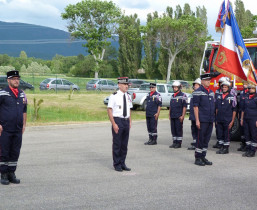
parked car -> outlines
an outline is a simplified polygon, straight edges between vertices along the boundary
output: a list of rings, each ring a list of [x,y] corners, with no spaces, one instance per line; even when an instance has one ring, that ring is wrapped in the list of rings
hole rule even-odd
[[[128,80],[129,84],[129,88],[139,88],[142,84],[147,83],[146,81],[138,79],[130,79]]]
[[[23,90],[28,90],[26,89],[33,90],[34,88],[34,86],[29,83],[26,82],[21,79],[20,78],[20,83],[19,88]],[[2,75],[1,77],[0,75],[0,89],[2,89],[6,87],[7,85],[8,87],[7,77],[6,75]]]
[[[172,80],[168,83],[172,85],[174,83],[172,82],[179,81],[181,84],[183,89],[184,88],[189,89],[190,88],[190,84],[186,81],[182,80]]]
[[[132,97],[133,109],[135,109],[139,107],[143,109],[144,111],[146,108],[146,97],[148,92],[149,94],[150,90],[150,83],[145,83],[147,84],[142,84],[139,89],[140,90],[135,90],[131,91],[129,88],[128,92],[131,96]],[[171,85],[169,84],[165,84],[157,83],[157,91],[161,94],[162,98],[162,107],[166,107],[169,108],[170,104],[170,99],[172,94],[174,93]],[[191,111],[190,110],[190,101],[192,98],[192,94],[185,93],[187,97],[187,112]],[[109,96],[105,98],[104,97],[103,103],[106,105],[108,105],[109,100]]]
[[[100,90],[98,91],[105,90],[116,90],[118,89],[118,85],[114,82],[110,80],[102,79],[92,79],[94,80],[90,80],[86,85],[86,90]]]
[[[40,90],[70,90],[71,88],[75,91],[81,89],[77,85],[65,79],[59,78],[50,78],[43,80],[40,84]]]

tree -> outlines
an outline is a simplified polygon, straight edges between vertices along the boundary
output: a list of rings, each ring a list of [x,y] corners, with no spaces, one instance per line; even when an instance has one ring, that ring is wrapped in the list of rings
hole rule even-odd
[[[154,12],[152,16],[152,14],[148,14],[147,17],[147,23],[149,26],[149,29],[148,27],[146,32],[145,29],[147,28],[143,27],[142,28],[143,36],[143,40],[145,56],[143,60],[143,68],[145,69],[146,77],[149,79],[154,77],[158,77],[159,72],[158,69],[158,61],[157,63],[158,57],[158,44],[156,39],[155,39],[157,31],[153,28],[150,28],[151,26],[149,25],[152,21],[154,19],[158,18],[158,13],[156,12]],[[172,19],[173,10],[171,7],[167,7],[167,13]]]
[[[27,55],[25,51],[21,51],[20,54],[20,58],[26,60],[27,59]]]
[[[118,30],[119,38],[119,54],[118,58],[119,62],[119,72],[121,76],[137,77],[137,71],[140,67],[141,65],[142,51],[142,46],[140,28],[140,21],[138,18],[137,14],[133,14],[135,15],[126,16],[122,16],[122,17],[119,24],[120,26]]]
[[[106,47],[112,43],[108,39],[112,38],[112,35],[116,33],[116,26],[118,22],[121,12],[119,8],[111,1],[110,2],[97,0],[83,0],[74,5],[70,4],[65,9],[65,13],[62,13],[62,18],[69,21],[68,27],[68,31],[71,32],[71,36],[75,38],[80,39],[86,40],[86,44],[82,45],[87,48],[89,52],[94,58],[96,63],[95,68],[95,78],[98,78],[99,65],[103,59]]]
[[[235,3],[235,15],[240,31],[245,25],[245,10],[244,3],[240,0],[236,0]]]
[[[193,16],[184,16],[184,15],[179,18],[173,19],[168,16],[158,18],[147,24],[147,31],[152,29],[150,28],[154,28],[157,30],[157,34],[156,38],[160,44],[163,49],[167,50],[169,58],[168,59],[168,65],[167,72],[166,81],[169,82],[171,73],[171,68],[174,61],[177,55],[183,50],[192,48],[197,45],[202,38],[201,33],[205,28],[201,20]],[[174,16],[177,17],[177,15]]]

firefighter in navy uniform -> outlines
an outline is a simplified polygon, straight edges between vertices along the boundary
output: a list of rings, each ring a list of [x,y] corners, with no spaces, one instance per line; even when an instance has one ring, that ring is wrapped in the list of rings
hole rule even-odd
[[[27,100],[24,92],[18,89],[20,76],[18,71],[14,70],[7,72],[7,76],[8,86],[4,89],[0,91],[0,164],[1,180],[1,184],[7,185],[10,183],[19,184],[20,180],[16,178],[15,173],[22,143],[22,135],[25,130],[27,114]]]
[[[193,92],[193,98],[194,112],[196,121],[196,125],[198,129],[197,141],[196,145],[195,154],[195,164],[200,166],[211,165],[212,165],[212,162],[211,162],[206,159],[206,155],[209,141],[212,133],[213,127],[213,123],[215,119],[215,112],[214,95],[213,91],[209,89],[211,79],[211,75],[209,74],[204,74],[200,76],[202,85],[197,90]]]
[[[245,98],[249,97],[248,96],[248,84],[249,83],[245,82],[243,84],[243,89],[240,93],[238,107],[239,108],[238,111],[238,117],[239,121],[241,121],[241,116],[243,105]],[[241,140],[241,144],[240,148],[237,149],[237,151],[240,151],[245,152],[246,148],[245,136],[244,135],[244,130],[243,125],[242,127],[240,122],[240,129]]]
[[[224,82],[229,80],[229,78],[225,77],[221,77],[218,82],[219,86],[219,90],[218,88],[215,92],[215,102],[219,96],[222,95],[222,91],[221,84]],[[215,145],[213,145],[213,148],[219,148],[220,150],[221,144],[220,146],[219,142],[218,135],[219,137],[218,130],[216,127],[216,112],[215,115],[215,128],[217,141]]]
[[[234,123],[235,118],[236,116],[237,98],[230,93],[230,82],[226,81],[221,84],[221,86],[223,94],[218,96],[216,100],[216,128],[218,131],[218,136],[220,148],[216,153],[219,154],[228,154],[229,152],[230,139],[231,129]]]
[[[187,101],[187,95],[180,91],[182,87],[180,82],[179,81],[175,81],[172,85],[174,93],[171,97],[170,103],[169,116],[171,129],[171,133],[173,137],[173,144],[168,147],[171,148],[181,148],[182,141],[183,137],[183,125],[184,117],[186,113]]]
[[[112,125],[113,145],[112,151],[113,159],[113,165],[115,170],[120,172],[124,170],[128,171],[132,170],[126,166],[125,162],[127,154],[127,149],[129,137],[129,133],[131,126],[131,118],[130,109],[133,107],[131,97],[127,92],[128,90],[128,86],[129,82],[127,77],[119,77],[118,82],[119,90],[110,96],[108,105],[107,109],[108,115]]]
[[[241,125],[244,126],[244,132],[246,143],[246,152],[241,156],[248,157],[254,157],[255,155],[256,150],[257,146],[257,101],[256,86],[254,85],[249,85],[248,87],[249,93],[248,97],[246,97],[243,103],[242,111],[241,116]]]
[[[161,96],[156,90],[156,83],[150,83],[150,93],[148,93],[146,100],[147,104],[146,109],[146,120],[147,128],[149,136],[149,141],[144,143],[146,145],[156,145],[157,143],[157,136],[158,138],[157,131],[158,119],[160,112],[162,104],[162,101]]]
[[[188,150],[195,150],[197,136],[198,130],[196,126],[196,123],[194,113],[193,102],[193,98],[191,98],[190,103],[190,113],[189,120],[191,120],[191,132],[193,140],[192,144],[191,142],[191,147],[188,148]],[[194,91],[198,89],[201,85],[201,79],[199,78],[197,79],[193,82],[193,89]]]

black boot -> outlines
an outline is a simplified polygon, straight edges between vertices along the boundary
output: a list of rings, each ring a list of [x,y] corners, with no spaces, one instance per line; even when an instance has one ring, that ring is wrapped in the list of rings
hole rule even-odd
[[[152,141],[147,144],[149,145],[157,145],[157,141],[156,140],[152,140]]]
[[[217,148],[220,149],[222,146],[222,144],[219,144],[218,140],[217,142],[213,147],[213,148]]]
[[[240,148],[237,149],[237,151],[245,151],[245,145],[243,144],[241,144]]]
[[[228,154],[229,152],[229,148],[227,147],[223,147],[223,149],[221,150],[219,154]]]
[[[8,185],[10,183],[8,179],[8,173],[1,173],[1,184],[6,185]]]
[[[175,148],[176,144],[177,143],[173,143],[173,144],[168,147],[170,148]]]
[[[250,150],[246,150],[246,152],[242,154],[243,157],[247,157],[248,153],[250,153]]]
[[[202,159],[206,166],[207,165],[212,165],[212,162],[208,161],[204,156]]]
[[[181,148],[181,143],[177,143],[174,147],[175,149],[180,148]]]
[[[193,145],[190,147],[188,147],[188,150],[195,150],[195,146]]]
[[[255,151],[251,151],[253,150],[249,151],[249,154],[248,152],[247,157],[254,157],[255,155]]]
[[[8,178],[11,183],[18,184],[20,183],[20,179],[17,179],[15,173],[13,172],[9,172],[8,177]]]
[[[193,164],[200,166],[205,166],[205,162],[200,158],[196,158],[195,161],[195,163]]]
[[[153,140],[149,139],[148,141],[143,144],[146,145],[147,145]]]
[[[223,147],[221,147],[217,152],[216,150],[216,154],[222,154]]]

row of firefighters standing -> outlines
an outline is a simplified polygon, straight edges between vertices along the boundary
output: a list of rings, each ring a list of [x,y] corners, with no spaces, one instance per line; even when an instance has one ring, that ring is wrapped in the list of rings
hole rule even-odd
[[[239,120],[241,132],[241,147],[237,150],[244,152],[242,156],[247,157],[254,157],[255,155],[257,144],[257,101],[256,86],[244,84],[244,90],[240,92],[240,96],[238,98],[236,89],[233,88],[230,80],[226,77],[222,77],[219,81],[219,89],[214,93],[210,88],[211,74],[204,74],[193,82],[193,97],[190,101],[190,113],[189,120],[191,120],[191,129],[193,140],[188,150],[195,150],[195,164],[200,166],[211,165],[213,164],[206,159],[206,155],[209,141],[210,140],[213,128],[213,123],[215,123],[216,130],[217,142],[213,147],[220,149],[215,153],[220,154],[228,154],[232,127],[237,116]],[[169,116],[171,129],[171,133],[173,138],[173,143],[169,148],[181,148],[183,137],[183,123],[186,112],[187,102],[187,95],[181,91],[181,82],[175,81],[172,85],[174,93],[171,97],[170,103]],[[150,92],[147,96],[146,117],[147,128],[149,135],[149,139],[144,145],[157,145],[157,125],[162,103],[161,95],[156,90],[156,83],[150,83]]]

